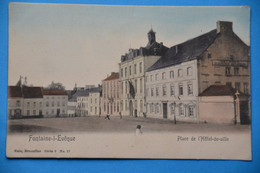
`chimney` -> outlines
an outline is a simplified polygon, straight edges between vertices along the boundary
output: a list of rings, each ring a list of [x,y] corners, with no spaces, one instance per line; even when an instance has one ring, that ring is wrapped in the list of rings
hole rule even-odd
[[[232,22],[224,21],[217,21],[217,33],[232,33],[233,31],[232,27],[233,23]]]

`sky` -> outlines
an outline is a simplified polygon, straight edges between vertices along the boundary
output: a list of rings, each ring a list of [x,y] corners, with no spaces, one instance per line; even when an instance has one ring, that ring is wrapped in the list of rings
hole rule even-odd
[[[47,87],[52,81],[62,83],[66,89],[72,89],[76,82],[78,87],[83,87],[86,85],[98,85],[112,72],[118,72],[121,55],[127,53],[130,48],[138,48],[146,46],[148,41],[147,32],[152,28],[156,33],[156,42],[162,42],[165,46],[170,47],[215,29],[217,21],[233,21],[233,31],[247,44],[250,45],[250,9],[246,7],[165,7],[159,6],[155,7],[133,6],[102,6],[84,5],[50,4],[10,3],[9,8],[9,66],[8,85],[15,85],[19,79],[19,76],[26,76],[29,85],[40,86]]]

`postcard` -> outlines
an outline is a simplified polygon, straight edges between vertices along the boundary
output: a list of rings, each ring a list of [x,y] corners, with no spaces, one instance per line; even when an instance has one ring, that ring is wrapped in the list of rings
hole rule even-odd
[[[9,45],[7,135],[6,154],[8,158],[95,158],[202,159],[251,160],[251,104],[250,61],[250,8],[245,6],[219,7],[138,6],[86,5],[64,4],[9,3]]]

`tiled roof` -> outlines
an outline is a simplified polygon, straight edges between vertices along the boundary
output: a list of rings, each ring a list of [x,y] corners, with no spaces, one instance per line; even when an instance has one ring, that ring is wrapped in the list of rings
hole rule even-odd
[[[105,79],[103,80],[106,81],[112,80],[119,79],[119,73],[112,72],[110,76],[109,76]]]
[[[54,90],[44,89],[43,91],[43,95],[67,95],[66,91],[58,90]]]
[[[43,98],[43,94],[42,89],[41,87],[31,87],[23,86],[22,89],[23,94],[24,98]]]
[[[204,90],[199,96],[234,96],[236,92],[237,91],[233,88],[229,86],[225,85],[211,85],[211,86]]]
[[[189,40],[185,42],[174,46],[169,49],[155,64],[150,67],[147,71],[151,71],[167,67],[178,64],[198,58],[214,41],[218,35],[216,29],[209,32],[192,39]]]
[[[21,87],[17,86],[8,86],[8,98],[22,98],[23,96]]]

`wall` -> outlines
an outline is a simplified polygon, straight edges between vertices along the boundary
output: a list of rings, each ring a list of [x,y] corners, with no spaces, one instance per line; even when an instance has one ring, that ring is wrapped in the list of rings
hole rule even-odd
[[[233,96],[201,96],[203,97],[199,97],[199,117],[201,122],[218,123],[233,124],[234,122],[235,111],[234,104],[234,100]]]

